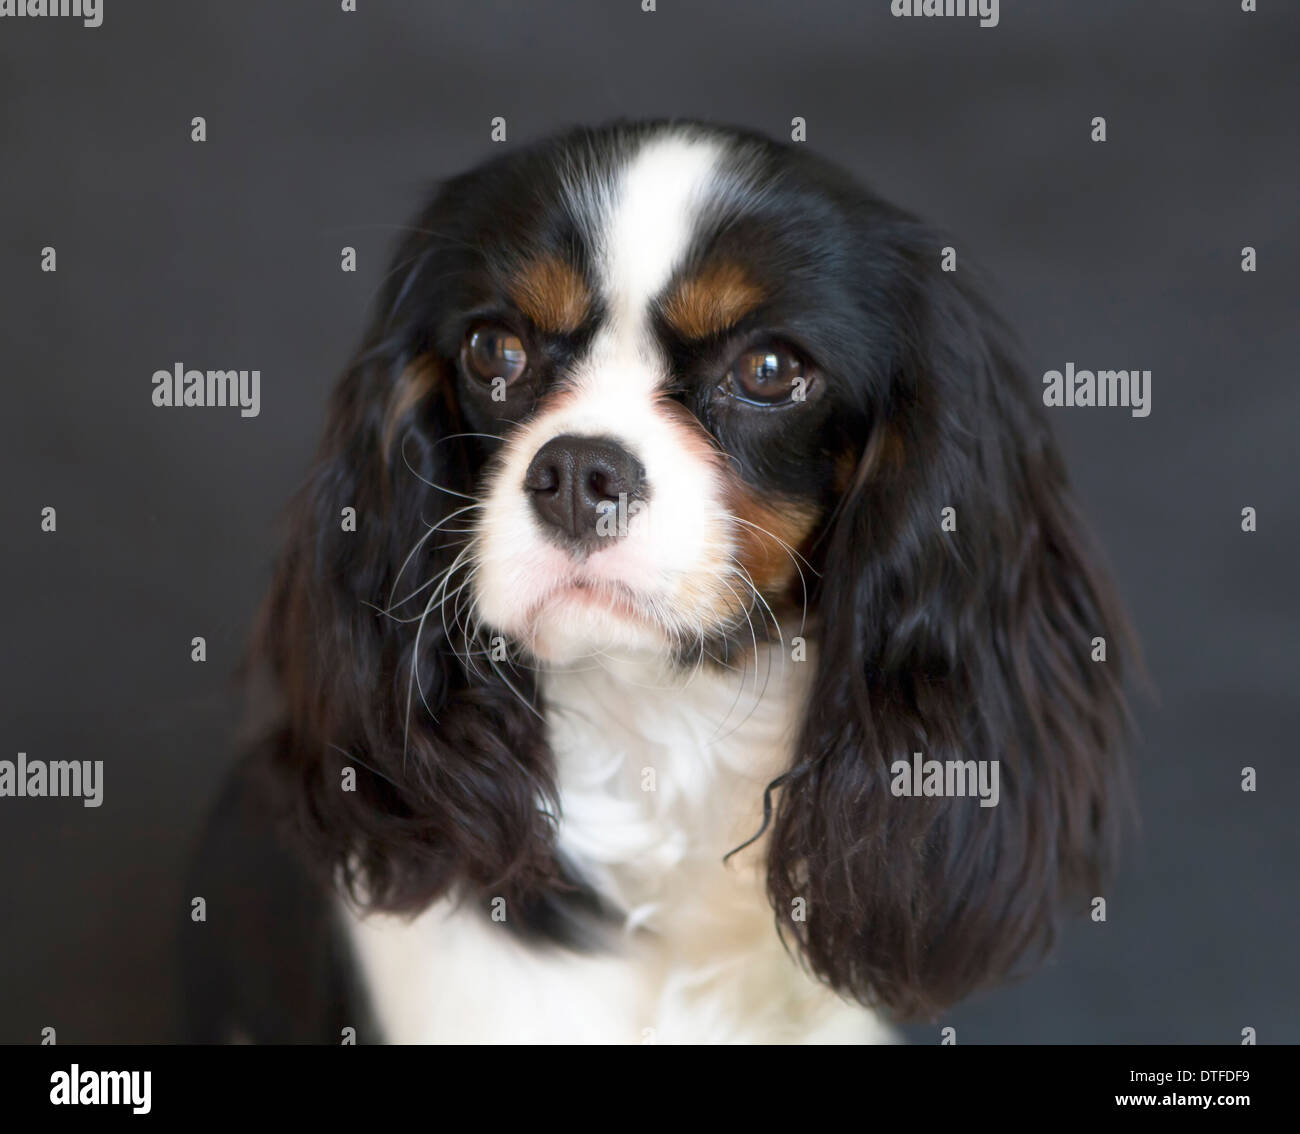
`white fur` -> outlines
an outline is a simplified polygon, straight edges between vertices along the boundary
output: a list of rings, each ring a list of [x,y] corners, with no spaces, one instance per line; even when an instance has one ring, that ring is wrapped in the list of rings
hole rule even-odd
[[[661,290],[687,251],[698,210],[709,201],[723,153],[719,142],[688,134],[669,133],[652,139],[639,150],[623,178],[604,223],[607,235],[602,250],[605,289],[613,301],[614,316],[628,342],[643,331],[648,302]]]
[[[781,942],[762,881],[763,841],[722,864],[723,855],[755,834],[761,824],[763,787],[785,766],[808,663],[783,662],[777,650],[761,656],[759,672],[668,675],[645,663],[617,662],[550,672],[544,680],[549,730],[562,788],[559,843],[591,883],[626,913],[626,932],[612,953],[581,954],[526,944],[480,910],[442,902],[411,921],[384,915],[345,919],[379,1025],[388,1042],[757,1043],[890,1043],[890,1031],[876,1016],[841,999],[807,975]]]

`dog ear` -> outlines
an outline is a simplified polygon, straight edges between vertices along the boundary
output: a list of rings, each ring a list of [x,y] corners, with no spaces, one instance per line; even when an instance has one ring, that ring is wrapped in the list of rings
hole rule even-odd
[[[784,932],[794,935],[814,973],[843,993],[904,1016],[929,1015],[1037,958],[1050,944],[1061,913],[1085,909],[1083,898],[1100,894],[1126,806],[1127,784],[1121,752],[1128,722],[1120,671],[1130,638],[1070,497],[1063,465],[1001,324],[975,292],[933,266],[932,243],[922,238],[898,252],[910,282],[896,315],[903,334],[889,389],[877,411],[852,483],[828,532],[819,595],[820,654],[794,766],[779,782],[769,850],[769,890]],[[979,799],[894,795],[895,764],[919,752],[926,761],[998,761],[997,805],[981,807]],[[805,920],[788,916],[795,898],[805,898]],[[1093,658],[1097,636],[1109,644],[1104,662]]]
[[[291,510],[291,528],[253,644],[253,666],[269,671],[280,703],[267,739],[269,755],[316,861],[345,882],[360,903],[383,909],[417,909],[461,884],[507,895],[530,894],[553,875],[553,771],[529,673],[514,671],[467,627],[469,555],[466,541],[475,506],[475,472],[485,458],[458,418],[453,359],[440,356],[431,336],[443,284],[458,268],[447,259],[470,244],[436,236],[455,229],[444,200],[425,215],[399,251],[364,347],[333,393],[319,458]]]

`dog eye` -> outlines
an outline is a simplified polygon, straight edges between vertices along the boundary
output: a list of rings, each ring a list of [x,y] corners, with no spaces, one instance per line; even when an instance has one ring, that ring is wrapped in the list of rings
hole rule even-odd
[[[727,391],[741,400],[766,405],[803,400],[807,393],[808,378],[804,361],[791,349],[779,344],[765,344],[745,350],[730,366],[723,384]]]
[[[521,339],[506,327],[493,324],[485,324],[477,327],[468,335],[462,348],[462,358],[467,372],[487,384],[497,379],[504,379],[507,385],[514,383],[526,370],[528,358]]]

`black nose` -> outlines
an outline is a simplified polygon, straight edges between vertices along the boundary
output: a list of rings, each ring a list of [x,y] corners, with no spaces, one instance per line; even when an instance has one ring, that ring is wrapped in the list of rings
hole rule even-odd
[[[628,509],[632,502],[644,499],[644,468],[626,448],[611,440],[563,434],[547,442],[536,452],[523,481],[535,513],[552,534],[583,545],[593,545],[604,539],[616,539],[627,531]]]

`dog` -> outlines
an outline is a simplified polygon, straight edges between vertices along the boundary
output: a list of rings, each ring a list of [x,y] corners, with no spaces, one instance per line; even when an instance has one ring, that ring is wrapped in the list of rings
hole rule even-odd
[[[235,873],[224,934],[208,935],[202,1038],[339,1040],[340,1031],[387,1043],[890,1043],[898,1020],[931,1019],[972,992],[1026,972],[1110,876],[1125,812],[1128,627],[1069,492],[1065,468],[1006,328],[967,273],[942,263],[948,239],[800,146],[699,122],[619,122],[512,149],[442,186],[401,239],[368,332],[332,397],[320,456],[299,496],[249,658],[265,704],[241,782],[225,810],[266,819],[229,821],[206,843],[205,863]],[[922,780],[921,761],[996,775],[994,800]],[[251,846],[284,848],[280,874],[249,857]],[[237,960],[251,941],[281,943],[277,959]],[[268,896],[290,878],[293,900]]]

